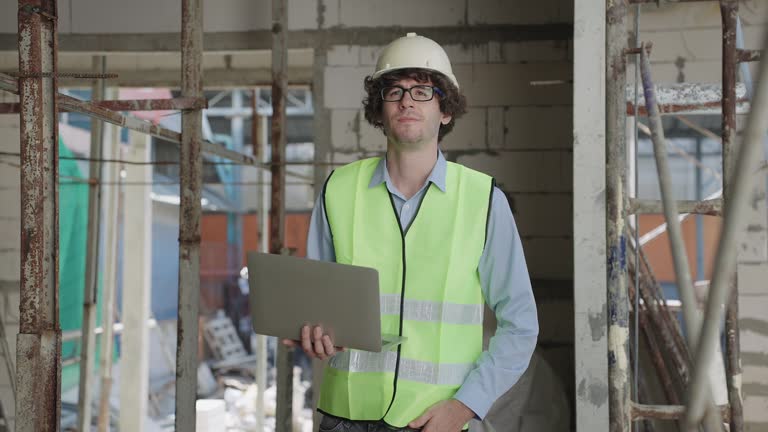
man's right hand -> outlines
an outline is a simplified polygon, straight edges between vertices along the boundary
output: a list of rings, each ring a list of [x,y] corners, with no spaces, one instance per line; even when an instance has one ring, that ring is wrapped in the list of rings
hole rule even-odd
[[[296,346],[300,344],[301,347],[308,357],[323,360],[333,356],[338,352],[343,352],[346,348],[334,346],[333,342],[330,336],[324,333],[322,328],[318,326],[311,327],[306,325],[301,328],[301,340],[297,341],[286,339],[282,341],[285,346]]]

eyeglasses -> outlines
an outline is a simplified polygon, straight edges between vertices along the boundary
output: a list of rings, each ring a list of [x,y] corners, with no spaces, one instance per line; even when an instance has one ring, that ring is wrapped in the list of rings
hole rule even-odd
[[[412,100],[422,102],[432,100],[435,93],[442,97],[445,95],[439,88],[427,85],[417,85],[409,88],[405,88],[400,86],[394,86],[384,87],[381,92],[382,99],[386,102],[398,102],[402,100],[406,92],[409,93]]]

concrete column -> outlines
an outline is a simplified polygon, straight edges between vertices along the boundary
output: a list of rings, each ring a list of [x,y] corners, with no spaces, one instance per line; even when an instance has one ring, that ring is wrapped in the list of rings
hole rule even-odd
[[[574,279],[576,422],[578,432],[609,430],[606,293],[607,293],[606,244],[606,164],[605,147],[606,55],[605,51],[606,19],[605,1],[600,0],[576,0],[574,23],[574,95],[573,99],[574,145],[573,163],[574,225]]]
[[[151,249],[152,207],[151,194],[152,168],[148,165],[126,165],[124,208],[122,316],[124,327],[122,338],[122,356],[120,364],[120,430],[142,431],[147,412],[149,369],[148,365],[149,351],[149,338],[147,322],[150,314],[151,276]],[[130,161],[149,161],[151,156],[150,139],[147,135],[131,132],[130,145],[125,158]],[[148,183],[145,185],[130,184],[138,182]]]

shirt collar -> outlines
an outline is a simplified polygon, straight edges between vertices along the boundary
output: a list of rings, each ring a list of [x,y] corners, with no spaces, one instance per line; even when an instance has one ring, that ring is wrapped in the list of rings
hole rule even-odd
[[[442,152],[438,149],[438,157],[436,163],[426,181],[436,185],[442,192],[446,192],[446,182],[447,162]],[[385,182],[388,188],[392,188],[393,184],[389,175],[386,165],[386,157],[382,157],[374,171],[373,175],[369,184],[369,188],[375,187]]]

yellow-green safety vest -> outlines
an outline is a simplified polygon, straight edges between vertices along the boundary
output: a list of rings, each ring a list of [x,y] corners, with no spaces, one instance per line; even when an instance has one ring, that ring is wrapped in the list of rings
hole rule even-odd
[[[478,265],[485,243],[488,212],[493,185],[492,177],[453,163],[447,165],[445,193],[431,183],[407,232],[401,227],[392,199],[384,183],[369,189],[369,183],[381,158],[371,158],[352,163],[334,171],[325,184],[324,202],[337,262],[375,268],[379,273],[382,334],[403,335],[407,340],[396,349],[379,353],[351,350],[335,355],[326,365],[318,406],[319,411],[335,416],[355,420],[383,421],[395,427],[404,427],[436,403],[453,397],[473,368],[482,351],[483,300]]]

